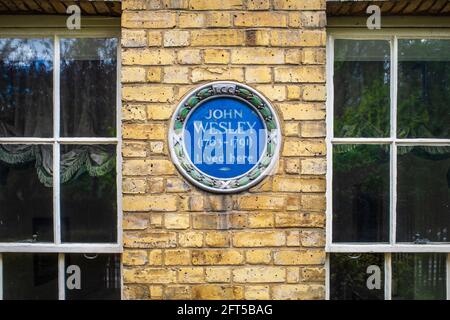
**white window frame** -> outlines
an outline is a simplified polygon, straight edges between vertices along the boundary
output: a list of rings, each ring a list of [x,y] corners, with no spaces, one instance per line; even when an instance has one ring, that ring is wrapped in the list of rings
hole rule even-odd
[[[53,253],[58,254],[58,284],[59,300],[65,300],[65,254],[72,253],[88,254],[93,253],[100,254],[104,253],[119,254],[123,252],[122,221],[123,217],[122,206],[122,166],[121,93],[121,46],[120,29],[113,18],[96,18],[92,19],[82,18],[82,28],[78,30],[70,30],[65,28],[65,17],[38,17],[30,16],[24,27],[12,27],[11,22],[17,22],[17,17],[5,16],[4,25],[0,24],[0,38],[53,38],[53,138],[12,138],[0,137],[0,144],[12,144],[16,143],[29,144],[45,144],[53,146],[53,172],[60,172],[60,144],[101,144],[116,145],[117,232],[117,241],[113,243],[61,243],[60,198],[60,178],[58,174],[53,174],[53,227],[54,243],[28,243],[0,242],[0,300],[3,300],[3,272],[2,253]],[[107,38],[109,37],[117,38],[116,107],[116,137],[111,138],[77,137],[66,138],[60,137],[60,38]],[[120,278],[121,288],[123,287],[122,270],[120,270]]]
[[[396,243],[397,162],[397,146],[412,145],[423,145],[446,146],[450,145],[450,139],[397,139],[397,92],[398,70],[398,39],[450,39],[450,29],[416,28],[401,29],[397,28],[383,28],[379,30],[373,30],[357,28],[329,28],[327,38],[327,61],[326,66],[327,72],[326,133],[327,157],[326,224],[326,244],[325,249],[327,254],[326,265],[326,299],[330,299],[330,253],[384,253],[385,295],[385,300],[391,300],[392,296],[391,282],[392,278],[392,268],[391,257],[392,253],[447,253],[447,299],[450,300],[450,243],[417,244],[409,243]],[[332,237],[333,215],[332,196],[333,180],[333,144],[390,144],[390,202],[389,225],[389,243],[332,243]],[[333,129],[334,117],[334,39],[363,40],[385,40],[390,41],[391,68],[390,73],[390,137],[384,138],[335,138]]]

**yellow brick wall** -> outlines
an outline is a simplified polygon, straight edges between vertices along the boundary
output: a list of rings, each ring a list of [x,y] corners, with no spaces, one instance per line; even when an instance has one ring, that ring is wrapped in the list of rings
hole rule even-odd
[[[124,252],[123,257],[124,297],[128,299],[324,299],[325,179],[326,159],[325,132],[325,0],[123,0],[122,29],[123,165]],[[247,192],[233,195],[217,195],[203,192],[185,182],[170,161],[167,140],[168,122],[178,102],[188,90],[210,80],[234,80],[248,84],[263,93],[276,107],[282,120],[283,146],[275,174]]]

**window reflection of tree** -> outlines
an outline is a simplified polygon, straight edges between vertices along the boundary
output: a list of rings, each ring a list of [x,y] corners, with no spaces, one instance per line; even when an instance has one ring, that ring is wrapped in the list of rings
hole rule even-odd
[[[52,133],[53,77],[53,64],[52,57],[53,45],[50,39],[0,39],[0,137],[51,137]]]

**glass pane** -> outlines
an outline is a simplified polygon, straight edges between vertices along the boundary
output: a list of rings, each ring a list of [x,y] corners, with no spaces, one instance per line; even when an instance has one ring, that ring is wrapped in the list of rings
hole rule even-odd
[[[390,45],[389,41],[379,40],[335,40],[334,81],[334,137],[385,137],[390,136]]]
[[[389,242],[389,192],[390,188],[389,177],[389,145],[334,145],[333,151],[333,242]]]
[[[392,299],[397,300],[442,300],[446,299],[446,254],[426,253],[416,254],[406,253],[392,254]]]
[[[53,242],[53,219],[52,160],[52,145],[24,145],[0,144],[0,242]]]
[[[410,242],[425,243],[430,241],[439,242],[449,242],[450,220],[450,146],[424,146],[408,147],[398,147],[397,224],[397,242]]]
[[[399,40],[398,91],[398,137],[403,138],[450,138],[450,40],[432,40],[419,39],[415,40]]]
[[[65,254],[66,278],[66,300],[119,300],[121,297],[120,285],[121,281],[120,274],[120,255],[96,254]]]
[[[78,38],[76,39],[61,39],[61,46],[61,130],[61,137],[116,137],[116,105],[117,57],[117,39],[104,39]]]
[[[330,300],[384,300],[384,254],[343,254],[330,254]]]
[[[0,137],[52,137],[53,131],[53,41],[49,39],[0,39]]]
[[[91,145],[87,146],[77,145],[61,145],[61,188],[60,192],[62,233],[62,242],[117,242],[117,204],[116,181],[116,145]]]
[[[28,253],[24,254],[14,253],[6,253],[2,254],[3,260],[3,298],[6,300],[47,300],[58,299],[58,267],[57,254],[34,254]]]

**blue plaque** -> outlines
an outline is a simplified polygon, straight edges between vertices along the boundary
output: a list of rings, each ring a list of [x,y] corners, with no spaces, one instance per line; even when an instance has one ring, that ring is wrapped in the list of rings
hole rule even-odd
[[[280,140],[279,121],[273,108],[265,98],[250,87],[232,82],[213,82],[196,89],[185,97],[179,105],[172,119],[169,137],[169,145],[173,161],[179,170],[189,181],[206,190],[216,192],[237,192],[248,188],[262,180],[270,171],[279,154]]]

